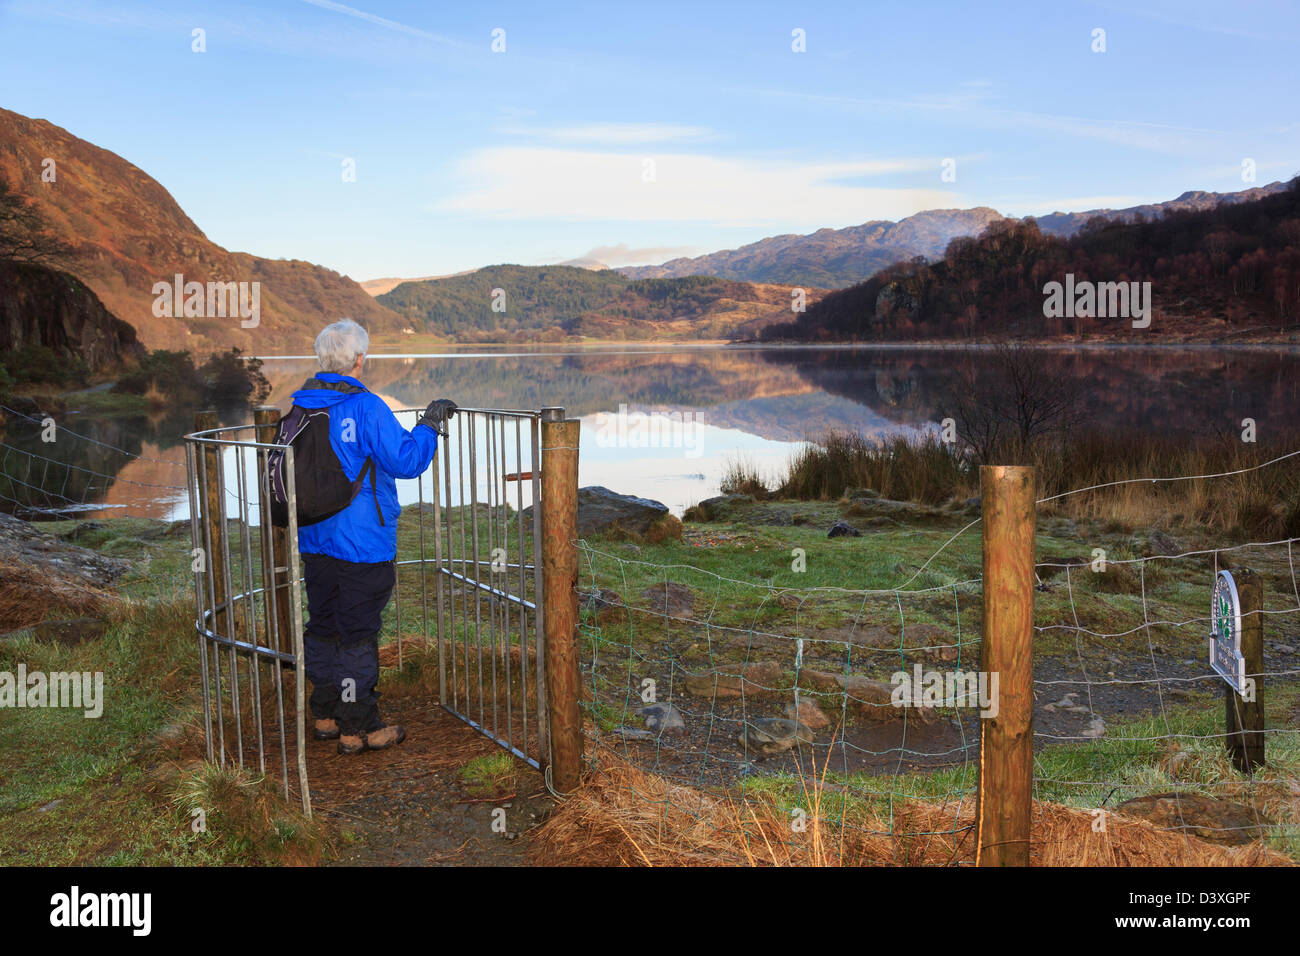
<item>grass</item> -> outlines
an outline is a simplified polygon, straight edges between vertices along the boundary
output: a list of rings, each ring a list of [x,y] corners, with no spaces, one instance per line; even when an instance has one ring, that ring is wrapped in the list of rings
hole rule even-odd
[[[1164,713],[1117,721],[1108,726],[1106,736],[1084,744],[1052,744],[1036,749],[1034,799],[1086,810],[1109,808],[1136,797],[1166,793],[1202,794],[1254,807],[1268,828],[1267,845],[1300,861],[1300,801],[1295,786],[1300,777],[1300,744],[1291,733],[1269,735],[1266,766],[1249,778],[1232,767],[1223,745],[1222,700],[1217,697],[1201,702],[1168,706]],[[741,786],[744,797],[767,800],[782,817],[798,811],[840,827],[872,827],[891,820],[895,808],[920,800],[952,807],[954,826],[958,817],[955,801],[973,796],[978,786],[978,772],[973,762],[930,771],[895,774],[841,774],[813,764],[800,774],[784,773],[750,777]],[[1300,700],[1300,685],[1292,682],[1272,688],[1266,699],[1267,726],[1285,727]]]
[[[503,750],[475,758],[467,762],[460,772],[460,776],[474,797],[494,797],[512,793],[516,787],[519,769],[515,756]]]
[[[734,466],[727,479],[755,496],[827,501],[871,491],[889,499],[937,504],[979,495],[978,459],[930,432],[918,438],[896,435],[877,440],[854,433],[832,432],[795,450],[782,478],[770,483],[743,465]],[[1044,508],[1042,513],[1113,522],[1127,527],[1174,528],[1190,523],[1216,531],[1276,538],[1300,536],[1299,464],[1295,458],[1248,474],[1154,484],[1142,483],[1071,496]],[[1180,437],[1083,432],[994,449],[988,456],[992,462],[1035,465],[1040,498],[1060,495],[1080,489],[1138,478],[1210,475],[1250,469],[1300,447],[1295,435],[1280,436],[1267,446],[1242,442],[1235,434],[1188,439]]]
[[[883,521],[841,499],[840,479],[885,495],[930,494],[901,451],[888,471],[827,471],[826,498],[799,502],[757,494],[709,520],[691,520],[682,539],[591,538],[580,547],[579,587],[612,589],[632,610],[599,622],[584,611],[580,653],[594,699],[583,706],[603,732],[628,723],[629,700],[656,667],[694,669],[731,661],[777,659],[784,685],[792,681],[796,638],[804,639],[802,665],[884,678],[914,651],[912,633],[925,624],[961,640],[960,667],[978,657],[979,612],[980,536],[966,507],[930,507],[918,523],[910,513]],[[76,543],[134,561],[106,614],[109,628],[103,640],[71,648],[26,639],[0,642],[0,669],[103,670],[109,697],[103,718],[93,721],[62,711],[0,711],[0,861],[106,864],[308,862],[330,853],[330,834],[303,821],[265,782],[197,762],[198,703],[188,535],[159,522],[116,518],[82,528]],[[1175,552],[1248,539],[1224,527],[1237,486],[1221,491],[1189,485],[1175,494],[1156,489],[1114,508],[1100,499],[1042,509],[1037,542],[1039,560],[1082,559],[1067,570],[1040,568],[1045,589],[1036,593],[1036,655],[1060,657],[1103,647],[1125,658],[1204,659],[1203,635],[1196,626],[1146,625],[1149,621],[1192,621],[1204,615],[1212,557],[1147,560],[1140,573],[1118,561],[1165,553],[1142,509],[1179,505]],[[1081,745],[1040,745],[1036,757],[1039,798],[1080,809],[1177,787],[1247,800],[1253,791],[1223,760],[1221,702],[1208,698],[1166,707],[1166,713],[1108,722],[1107,737]],[[880,828],[916,800],[941,806],[973,791],[974,768],[963,766],[888,775],[811,771],[817,779],[754,776],[717,811],[735,827],[745,822],[746,798],[775,806],[783,826],[795,806],[817,818]],[[434,576],[417,562],[401,568],[396,602],[384,614],[384,689],[391,694],[437,693],[437,642],[424,645],[426,594],[430,635],[436,634]],[[1298,856],[1293,811],[1300,756],[1287,733],[1269,736],[1270,769],[1255,781],[1253,792],[1278,822],[1292,821],[1270,844]],[[1284,612],[1296,605],[1286,549],[1271,548],[1224,556],[1251,565],[1265,577],[1266,610]],[[461,777],[476,797],[510,792],[515,759],[503,752],[466,764]],[[695,603],[687,621],[647,613],[643,592],[667,580],[689,587]],[[1294,679],[1281,676],[1265,688],[1270,728],[1292,727],[1299,693]],[[409,507],[398,526],[399,558],[420,557],[421,516]],[[518,547],[518,514],[499,512],[495,543]],[[825,530],[837,519],[864,526],[865,536],[828,539]],[[458,544],[469,514],[450,508],[445,520]],[[848,646],[846,636],[852,628],[880,635],[879,644]],[[1111,561],[1105,574],[1094,574],[1086,563],[1100,546]],[[767,852],[768,822],[753,832],[755,860]],[[470,634],[463,595],[457,597],[456,635]],[[1269,477],[1262,492],[1248,489],[1243,500],[1284,493]],[[517,616],[498,647],[518,651]],[[827,833],[812,858],[838,859]],[[204,808],[209,828],[194,833],[192,813]],[[424,544],[432,555],[432,518],[424,516]],[[478,556],[490,561],[493,542],[483,535]],[[405,643],[400,669],[392,645],[400,633]],[[70,533],[76,522],[47,524],[54,533]],[[531,553],[531,525],[524,523],[523,554]],[[527,571],[521,588],[531,600],[534,576]]]
[[[21,662],[30,671],[90,671],[104,674],[104,705],[101,717],[88,720],[81,711],[54,708],[0,711],[0,863],[39,865],[136,865],[312,862],[329,848],[322,828],[307,821],[259,779],[210,767],[197,758],[201,748],[198,664],[194,651],[192,579],[189,575],[188,539],[161,536],[165,524],[134,519],[113,519],[87,535],[83,542],[136,559],[114,600],[101,611],[108,627],[103,638],[70,647],[22,636],[0,642],[0,670],[13,673]],[[206,812],[206,829],[195,833],[191,813],[198,806]],[[73,522],[47,525],[52,531],[68,531]]]

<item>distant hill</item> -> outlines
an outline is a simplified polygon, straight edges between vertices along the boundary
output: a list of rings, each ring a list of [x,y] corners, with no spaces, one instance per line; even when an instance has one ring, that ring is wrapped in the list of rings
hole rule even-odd
[[[67,250],[67,271],[85,283],[112,314],[130,324],[147,347],[204,351],[236,345],[258,353],[305,348],[323,324],[348,315],[375,331],[397,330],[400,320],[345,275],[299,260],[273,260],[229,251],[210,241],[161,184],[121,157],[81,139],[52,123],[0,109],[0,172],[15,191],[34,199],[40,212]],[[242,329],[238,318],[159,318],[153,315],[154,283],[171,280],[179,272],[186,281],[260,282],[260,321],[258,328]],[[54,160],[55,182],[41,181],[46,159]]]
[[[1107,208],[1075,213],[1056,212],[1035,218],[1040,230],[1047,234],[1068,238],[1076,234],[1089,220],[1100,217],[1108,220],[1130,222],[1142,217],[1149,220],[1158,218],[1172,212],[1191,212],[1211,209],[1219,205],[1249,202],[1286,190],[1287,183],[1275,182],[1270,184],[1230,193],[1219,193],[1195,190],[1185,192],[1173,200],[1124,208],[1117,210]]]
[[[363,290],[372,297],[378,297],[392,290],[402,283],[409,282],[420,282],[446,278],[457,275],[462,275],[474,270],[467,270],[462,272],[411,278],[390,277],[362,281],[358,283]]]
[[[825,228],[807,235],[790,234],[770,237],[742,247],[692,258],[677,258],[656,266],[623,267],[617,270],[630,278],[674,278],[692,275],[710,275],[734,280],[822,288],[844,288],[891,264],[917,256],[939,257],[953,237],[977,235],[990,223],[1004,218],[996,210],[986,207],[963,210],[929,210],[896,222],[880,220],[842,229]]]
[[[1134,341],[1272,341],[1293,339],[1300,328],[1300,181],[1299,177],[1279,189],[1269,188],[1253,200],[1209,204],[1133,220],[1095,218],[1068,238],[1047,234],[1033,220],[1005,220],[991,224],[981,237],[955,240],[939,262],[901,262],[852,287],[832,292],[794,320],[765,327],[761,337],[770,341],[877,341],[900,340],[998,341],[1006,339],[1126,339]],[[1133,287],[1146,299],[1141,283],[1149,283],[1150,298],[1140,307],[1150,318],[1150,327],[1133,328],[1133,312],[1103,316],[1101,292],[1090,301],[1061,289],[1093,290],[1096,283],[1110,283],[1107,302],[1117,302],[1121,285],[1126,303]],[[1049,283],[1057,283],[1058,304],[1070,296],[1070,309],[1047,308]]]
[[[550,266],[499,265],[444,279],[404,282],[377,299],[417,331],[447,335],[462,341],[585,338],[620,339],[669,338],[713,339],[751,336],[769,324],[791,316],[791,288],[702,277],[671,279],[631,280],[618,272],[562,265]],[[809,289],[807,303],[816,302],[824,290]]]
[[[774,236],[749,245],[692,258],[677,258],[659,265],[624,267],[617,270],[632,278],[673,277],[707,275],[744,281],[809,285],[833,289],[844,288],[864,280],[885,267],[920,256],[930,259],[940,259],[952,239],[979,236],[989,225],[1007,218],[989,206],[963,210],[928,210],[896,222],[874,221],[842,229],[823,228],[811,234]],[[1247,202],[1281,191],[1286,186],[1281,182],[1231,193],[1189,191],[1170,201],[1119,209],[1098,209],[1072,213],[1056,212],[1036,219],[1041,232],[1069,239],[1090,220],[1098,217],[1131,221],[1140,216],[1150,220],[1171,212],[1204,210],[1221,204]]]

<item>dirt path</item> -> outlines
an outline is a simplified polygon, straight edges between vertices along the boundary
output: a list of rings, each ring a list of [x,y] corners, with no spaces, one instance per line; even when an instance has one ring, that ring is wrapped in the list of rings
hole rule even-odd
[[[521,761],[516,761],[517,774],[509,790],[485,797],[473,795],[459,773],[469,760],[501,751],[496,744],[444,710],[431,698],[385,698],[382,704],[386,721],[406,726],[408,740],[391,750],[350,757],[338,756],[334,742],[309,742],[308,760],[314,810],[340,826],[339,857],[332,866],[434,866],[438,865],[523,866],[529,830],[543,821],[553,806],[540,773]]]

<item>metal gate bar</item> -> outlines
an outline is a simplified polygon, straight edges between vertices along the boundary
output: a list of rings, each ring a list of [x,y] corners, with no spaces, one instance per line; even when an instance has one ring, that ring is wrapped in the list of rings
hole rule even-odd
[[[196,624],[207,760],[278,777],[286,798],[291,798],[289,736],[294,738],[297,784],[304,812],[311,814],[305,747],[305,678],[299,557],[296,545],[296,515],[292,449],[240,436],[256,426],[202,427],[185,438],[196,604]],[[287,553],[276,554],[268,513],[267,457],[271,451],[285,449],[290,521]],[[295,670],[293,719],[286,719],[284,668]],[[287,602],[287,634],[282,633],[281,602]],[[271,681],[262,681],[266,667]],[[215,425],[215,414],[205,424]]]
[[[434,521],[435,612],[441,706],[531,765],[540,767],[548,751],[541,605],[539,424],[540,411],[463,408],[452,418],[449,437],[440,443],[431,474]],[[421,525],[421,567],[429,563]]]
[[[434,628],[437,639],[440,706],[536,768],[548,761],[549,745],[542,618],[540,410],[460,408],[426,473],[417,479],[419,557],[395,558],[394,608],[399,668],[404,656],[402,577],[419,564],[420,625],[426,646],[430,635],[429,570],[433,569]],[[287,799],[294,775],[304,810],[311,813],[306,761],[302,580],[298,549],[292,448],[256,440],[255,425],[217,427],[214,416],[199,423],[185,441],[194,565],[196,620],[206,749],[209,761],[277,777]],[[267,458],[276,449],[284,450],[290,521],[280,554],[269,521]],[[433,512],[432,534],[425,534],[426,510]],[[293,692],[292,714],[285,704],[286,692]],[[291,690],[283,671],[294,671]],[[425,477],[431,508],[425,508]]]

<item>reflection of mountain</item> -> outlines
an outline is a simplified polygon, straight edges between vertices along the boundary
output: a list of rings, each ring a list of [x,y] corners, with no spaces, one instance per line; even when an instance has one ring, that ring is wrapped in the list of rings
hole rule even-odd
[[[1253,417],[1260,426],[1289,431],[1300,401],[1300,351],[1292,349],[1145,348],[1043,349],[1028,353],[1065,386],[1076,384],[1086,413],[1093,425],[1114,430],[1175,432],[1188,434],[1236,431],[1243,417]],[[894,421],[937,421],[953,411],[952,390],[965,387],[968,378],[983,387],[996,387],[994,352],[980,349],[901,349],[777,350],[759,352],[764,361],[794,369],[812,386],[865,405]]]
[[[820,391],[738,400],[698,409],[660,408],[644,409],[650,411],[690,413],[702,425],[736,430],[774,441],[793,442],[818,439],[828,430],[851,431],[870,436],[878,436],[899,431],[900,423],[884,416],[859,403]]]
[[[463,355],[425,359],[370,359],[363,377],[368,387],[410,407],[423,406],[435,397],[450,397],[466,407],[539,408],[544,405],[564,405],[571,416],[580,417],[602,411],[616,410],[619,404],[692,409],[772,395],[809,393],[812,389],[796,372],[758,362],[750,351],[741,349],[698,350],[686,349],[675,351],[604,351],[491,355]],[[268,361],[263,369],[273,387],[270,402],[286,407],[289,395],[316,367],[310,360]]]
[[[776,442],[799,441],[838,428],[873,435],[925,426],[953,413],[952,395],[957,388],[998,389],[1002,384],[994,350],[925,348],[730,348],[478,354],[371,360],[363,377],[369,387],[396,406],[423,407],[433,397],[450,397],[466,406],[529,408],[563,404],[571,417],[585,418],[626,405],[633,411],[688,413],[703,425],[734,430]],[[1137,348],[1043,349],[1029,352],[1064,389],[1076,385],[1093,424],[1108,430],[1153,433],[1235,433],[1246,416],[1255,419],[1263,435],[1289,434],[1300,399],[1300,349]],[[48,507],[64,499],[128,504],[128,514],[161,514],[154,498],[170,499],[184,480],[180,439],[192,426],[192,412],[180,409],[167,418],[76,419],[71,428],[94,441],[78,440],[65,431],[56,443],[42,443],[38,426],[11,421],[3,440],[11,447],[0,473],[0,502]],[[315,371],[314,360],[269,360],[264,368],[273,386],[272,403],[287,408],[290,393]],[[587,478],[601,484],[615,465],[604,463]],[[656,490],[625,480],[618,490],[650,494]],[[48,490],[36,496],[23,483]],[[709,451],[725,457],[726,447]]]
[[[450,397],[466,406],[533,408],[559,403],[576,417],[617,410],[622,403],[636,410],[694,412],[706,424],[737,429],[774,440],[798,440],[834,427],[866,433],[936,422],[953,412],[953,392],[971,380],[983,388],[997,388],[1000,373],[992,350],[923,348],[731,349],[656,351],[601,351],[371,360],[363,377],[369,386],[402,406],[421,407],[434,397]],[[1028,353],[1062,384],[1077,383],[1085,409],[1094,423],[1109,428],[1194,432],[1234,427],[1246,416],[1281,427],[1300,406],[1300,351],[1275,349],[1135,348],[1131,349],[1041,349]],[[265,369],[274,387],[272,402],[285,406],[289,395],[314,370],[311,361],[272,362]]]

